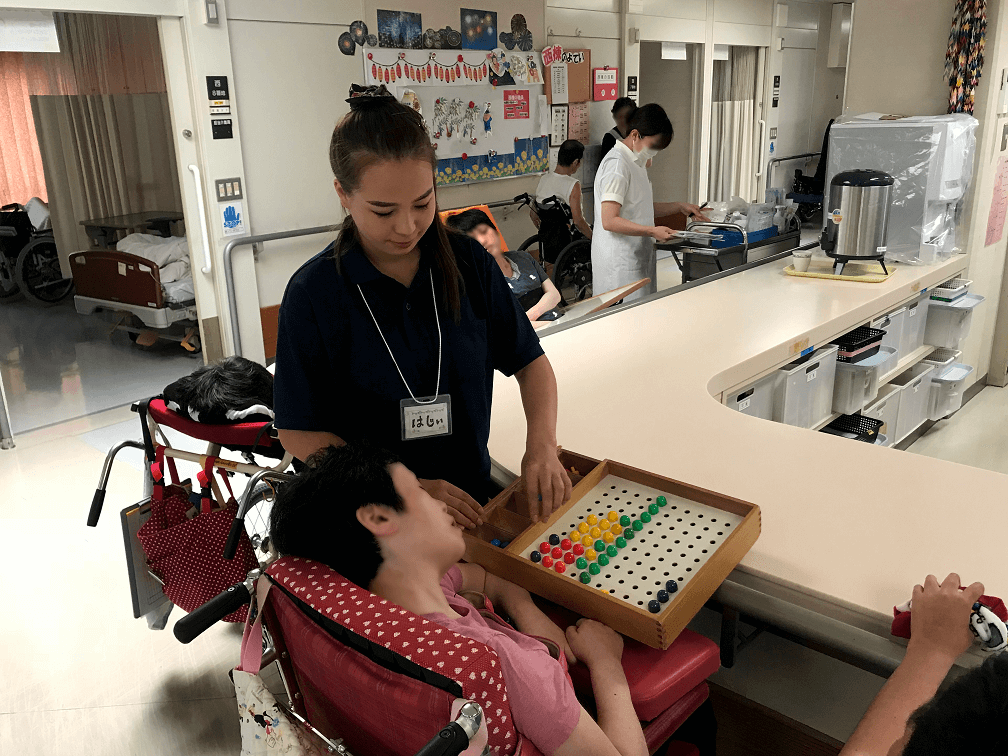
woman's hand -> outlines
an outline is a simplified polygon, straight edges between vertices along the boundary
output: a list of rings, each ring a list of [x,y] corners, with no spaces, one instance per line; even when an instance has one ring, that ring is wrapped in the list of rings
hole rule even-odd
[[[482,523],[482,507],[470,496],[463,490],[444,480],[435,480],[419,479],[420,486],[434,498],[445,503],[458,524],[465,528],[473,528]]]
[[[524,634],[550,640],[564,652],[568,665],[577,663],[577,659],[568,642],[565,632],[553,622],[536,607],[534,612],[530,612],[520,620],[512,617],[517,629]]]
[[[522,476],[524,480],[530,517],[535,521],[547,518],[569,500],[571,494],[572,486],[569,476],[558,458],[555,444],[528,446],[522,461]]]
[[[667,242],[676,236],[676,232],[667,227],[661,226],[656,226],[651,229],[649,235],[659,242]]]

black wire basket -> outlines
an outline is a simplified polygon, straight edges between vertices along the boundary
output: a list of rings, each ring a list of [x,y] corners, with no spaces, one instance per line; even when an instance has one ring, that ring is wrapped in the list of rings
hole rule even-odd
[[[860,415],[842,415],[823,428],[823,432],[873,444],[876,442],[879,430],[885,423],[881,420]]]
[[[836,339],[831,342],[839,347],[837,361],[842,362],[858,362],[877,354],[881,346],[882,339],[886,334],[885,330],[872,328],[868,326],[861,326]]]

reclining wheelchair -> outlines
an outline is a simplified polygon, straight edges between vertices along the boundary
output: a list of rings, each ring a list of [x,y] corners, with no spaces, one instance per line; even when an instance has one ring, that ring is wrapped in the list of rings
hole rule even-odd
[[[45,305],[55,304],[66,298],[73,291],[73,278],[63,278],[47,206],[37,198],[32,198],[25,206],[15,203],[0,207],[0,300],[11,298],[20,293],[34,302]]]
[[[571,210],[567,204],[558,197],[554,196],[541,203],[527,193],[514,198],[521,205],[527,205],[539,220],[539,231],[521,244],[518,249],[539,257],[544,266],[551,265],[553,270],[546,269],[561,295],[561,306],[592,297],[591,240],[584,236],[573,223]]]

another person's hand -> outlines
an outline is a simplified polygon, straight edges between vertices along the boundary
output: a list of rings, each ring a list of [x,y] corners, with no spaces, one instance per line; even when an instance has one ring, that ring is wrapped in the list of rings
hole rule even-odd
[[[558,458],[556,446],[528,447],[522,461],[522,476],[524,480],[530,517],[535,521],[547,518],[569,500],[571,494],[572,486],[569,476]]]
[[[482,508],[474,499],[461,489],[444,480],[435,480],[419,479],[420,486],[433,498],[445,503],[457,523],[465,528],[473,528],[482,523]]]
[[[595,620],[583,618],[574,625],[567,628],[566,635],[569,646],[578,659],[585,663],[590,670],[595,671],[607,667],[620,667],[623,648],[623,638],[608,626]]]
[[[960,591],[960,577],[951,572],[940,585],[934,575],[928,575],[923,586],[917,585],[913,588],[911,611],[911,636],[907,650],[942,655],[951,663],[969,648],[973,640],[969,625],[972,606],[984,592],[983,584],[977,582]]]
[[[676,236],[676,232],[668,227],[660,226],[656,226],[651,229],[650,234],[657,242],[666,242],[672,239]]]
[[[677,211],[682,214],[686,215],[688,219],[691,217],[698,221],[709,221],[709,217],[706,210],[697,205],[688,203],[676,203],[678,207]]]

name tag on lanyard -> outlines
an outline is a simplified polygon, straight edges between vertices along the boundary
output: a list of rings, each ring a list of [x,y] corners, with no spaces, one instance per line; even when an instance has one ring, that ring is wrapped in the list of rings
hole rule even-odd
[[[401,439],[405,441],[441,436],[451,435],[452,430],[451,411],[451,400],[449,394],[440,394],[435,397],[424,397],[417,401],[410,399],[402,399],[400,403],[401,417]]]

